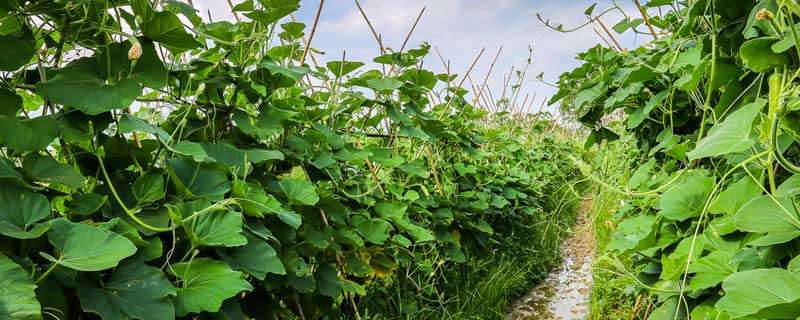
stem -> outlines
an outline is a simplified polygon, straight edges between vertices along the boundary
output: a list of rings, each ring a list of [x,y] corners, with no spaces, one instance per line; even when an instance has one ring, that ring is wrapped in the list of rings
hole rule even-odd
[[[58,265],[59,264],[54,262],[38,279],[34,282],[37,284],[41,283]]]
[[[117,192],[112,182],[105,166],[102,158],[95,152],[95,154],[98,160],[101,171],[104,177],[106,183],[113,196],[116,200],[120,206],[131,219],[144,228],[154,232],[163,232],[170,231],[172,228],[166,228],[156,227],[149,224],[145,222],[138,217],[126,206]]]
[[[785,169],[793,173],[800,173],[800,167],[788,161],[782,154],[777,146],[778,141],[777,140],[778,135],[777,134],[779,121],[779,117],[774,117],[771,127],[771,147],[772,153],[775,157],[778,163]]]
[[[798,56],[798,59],[800,59],[800,36],[798,36],[798,32],[791,12],[790,12],[785,15],[789,18],[790,29],[792,33],[792,35],[795,41],[795,50]]]
[[[711,74],[707,86],[706,91],[706,96],[703,107],[703,112],[702,116],[700,129],[697,140],[702,139],[705,133],[706,121],[707,113],[707,109],[710,108],[713,90],[712,86],[715,80],[715,74],[717,55],[717,28],[714,10],[714,6],[712,4],[711,9],[711,15],[713,30],[711,34],[712,39]]]

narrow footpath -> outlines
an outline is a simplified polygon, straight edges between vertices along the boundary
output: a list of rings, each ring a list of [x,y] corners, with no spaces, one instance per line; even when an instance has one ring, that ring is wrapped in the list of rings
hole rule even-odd
[[[591,270],[595,246],[593,229],[591,223],[590,213],[591,199],[582,201],[576,222],[572,229],[572,234],[561,244],[561,251],[563,258],[561,266],[551,272],[545,280],[517,303],[506,318],[510,320],[574,320],[585,319],[588,314],[589,295],[591,290],[593,280]]]

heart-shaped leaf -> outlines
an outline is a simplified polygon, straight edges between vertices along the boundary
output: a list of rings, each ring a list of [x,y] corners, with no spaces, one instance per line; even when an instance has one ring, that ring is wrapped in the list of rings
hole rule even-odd
[[[175,308],[169,297],[177,294],[175,289],[160,269],[146,265],[140,261],[135,260],[120,264],[119,268],[106,281],[98,281],[98,279],[84,279],[78,282],[77,289],[83,311],[96,313],[103,319],[107,320],[116,319],[160,319],[167,320],[175,318]]]
[[[42,252],[40,254],[51,262],[80,271],[99,271],[115,267],[123,259],[135,254],[137,249],[128,239],[115,233],[85,224],[77,223],[62,218],[51,221],[47,239],[57,249],[58,258]]]
[[[137,81],[126,78],[113,83],[107,83],[98,70],[96,58],[82,58],[72,62],[65,67],[57,71],[55,75],[47,81],[38,83],[36,87],[42,96],[56,103],[76,108],[89,115],[95,115],[112,110],[128,108],[137,96],[141,95],[142,89]]]
[[[219,310],[223,301],[243,291],[250,291],[253,287],[245,280],[241,272],[231,270],[229,266],[223,262],[205,258],[198,258],[188,262],[173,264],[168,270],[182,281],[177,290],[176,304],[176,313],[182,316],[190,313],[209,312],[215,312]]]
[[[36,286],[30,278],[29,274],[12,260],[0,252],[0,319],[17,320],[37,320],[42,319],[41,307],[35,293]]]
[[[11,237],[21,239],[27,239],[38,238],[48,230],[48,224],[36,224],[49,217],[51,212],[51,208],[47,198],[40,194],[29,191],[21,188],[9,186],[0,186],[0,234]]]

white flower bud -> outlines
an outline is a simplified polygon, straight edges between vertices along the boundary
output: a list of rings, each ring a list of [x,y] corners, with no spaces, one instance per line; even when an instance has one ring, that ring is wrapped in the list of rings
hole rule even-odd
[[[137,60],[141,57],[142,53],[142,48],[141,44],[137,41],[134,41],[129,51],[128,52],[128,59],[131,60]]]

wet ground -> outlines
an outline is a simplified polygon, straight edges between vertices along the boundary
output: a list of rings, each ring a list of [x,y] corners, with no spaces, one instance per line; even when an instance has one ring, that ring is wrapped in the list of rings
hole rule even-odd
[[[588,218],[590,201],[583,201],[581,206],[576,224],[572,228],[573,232],[563,243],[561,249],[563,260],[560,267],[552,271],[545,280],[517,303],[507,317],[511,320],[566,320],[585,319],[588,314],[589,296],[592,284],[592,276],[591,269],[594,252],[594,235],[589,216]]]

